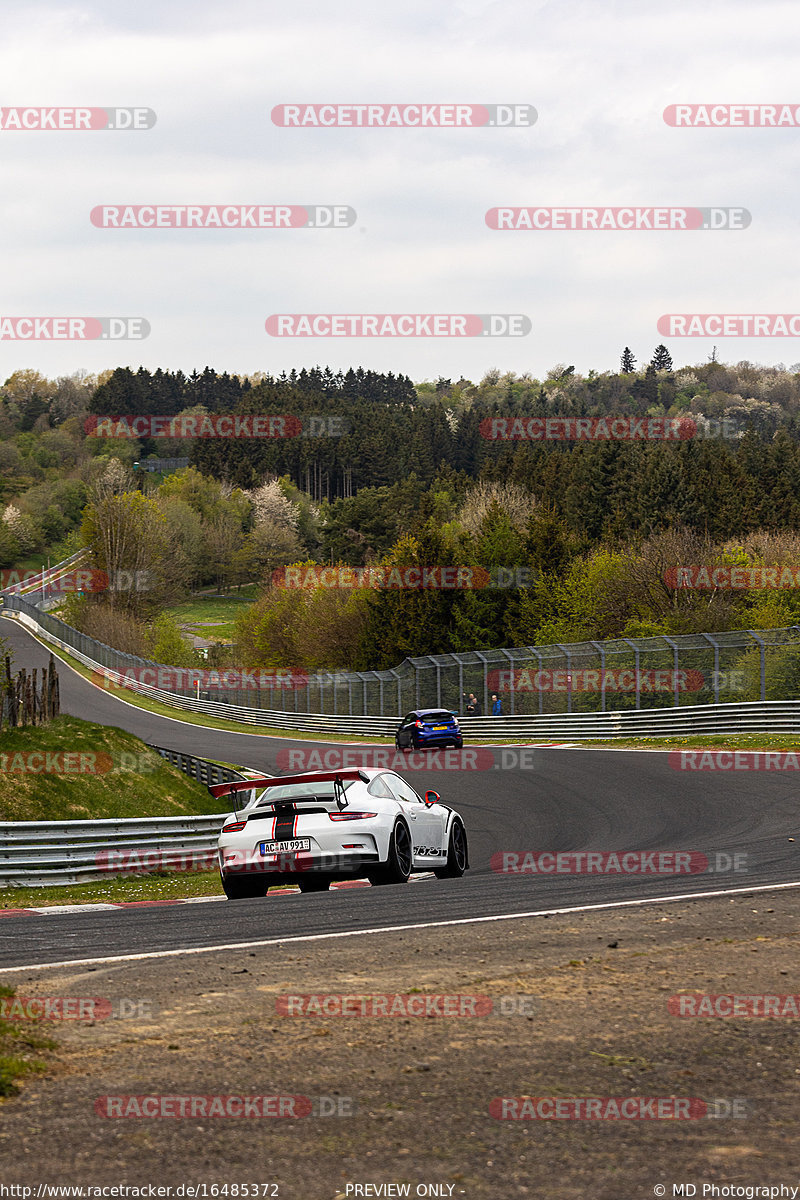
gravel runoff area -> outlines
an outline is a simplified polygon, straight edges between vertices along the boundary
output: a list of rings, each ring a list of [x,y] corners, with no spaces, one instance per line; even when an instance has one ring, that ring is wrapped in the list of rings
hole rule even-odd
[[[655,1195],[768,1196],[752,1188],[800,1188],[800,1053],[800,1021],[790,1001],[771,1001],[779,1016],[759,1017],[759,1002],[737,1000],[738,1016],[679,1017],[670,998],[681,993],[799,998],[798,891],[776,889],[751,895],[330,939],[87,967],[5,972],[1,982],[16,986],[18,996],[96,997],[93,1021],[62,1020],[49,1025],[59,1043],[46,1076],[28,1077],[19,1095],[0,1103],[0,1184],[33,1187],[41,1184],[172,1188],[171,1196],[192,1195],[185,1185],[205,1185],[206,1196],[278,1196],[284,1200],[331,1200],[371,1196],[536,1197],[636,1200]],[[402,994],[398,1015],[336,1015],[338,1000],[317,1001],[317,1014],[282,1015],[316,1005],[295,997],[320,993],[352,996]],[[250,1117],[215,1116],[213,1096],[311,1098],[250,1102]],[[600,1097],[592,1120],[575,1101]],[[472,1000],[430,1001],[422,996],[490,997]],[[222,1101],[234,1114],[248,1101]],[[697,1193],[672,1189],[693,1183]]]

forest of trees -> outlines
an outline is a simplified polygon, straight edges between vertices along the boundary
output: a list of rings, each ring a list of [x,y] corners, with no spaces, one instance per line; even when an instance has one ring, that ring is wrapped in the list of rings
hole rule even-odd
[[[664,346],[642,370],[626,346],[618,372],[580,374],[562,363],[541,379],[491,371],[478,383],[443,379],[415,385],[407,377],[364,371],[305,370],[277,377],[115,370],[97,378],[79,375],[51,381],[33,371],[16,372],[0,391],[0,568],[88,545],[98,566],[109,569],[151,568],[154,585],[145,593],[72,600],[69,619],[102,641],[176,662],[191,653],[161,618],[162,609],[204,584],[222,588],[260,579],[264,593],[241,622],[234,654],[242,666],[372,667],[393,665],[407,655],[595,638],[793,624],[800,616],[794,592],[677,592],[664,582],[664,571],[678,563],[800,563],[800,371],[712,361],[676,371]],[[380,563],[526,568],[530,586],[449,593],[308,590],[298,595],[271,584],[275,568],[297,562],[366,565]],[[181,413],[265,413],[340,417],[345,434],[284,439],[114,439],[86,436],[91,415],[177,415]],[[487,418],[539,417],[692,418],[696,435],[683,440],[493,441],[484,436]],[[162,477],[133,469],[144,460],[188,455],[189,469]]]

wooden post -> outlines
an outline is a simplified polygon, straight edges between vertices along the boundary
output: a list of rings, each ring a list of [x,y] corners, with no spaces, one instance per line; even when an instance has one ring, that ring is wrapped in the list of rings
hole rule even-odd
[[[16,726],[16,718],[15,695],[11,671],[10,656],[5,658],[6,677],[5,688],[7,694],[9,717],[9,724],[12,728]]]

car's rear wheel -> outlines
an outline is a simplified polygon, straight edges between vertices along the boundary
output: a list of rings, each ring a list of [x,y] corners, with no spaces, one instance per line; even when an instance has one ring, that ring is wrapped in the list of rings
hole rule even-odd
[[[435,870],[435,875],[439,878],[454,878],[463,876],[468,864],[468,851],[466,833],[463,824],[458,820],[454,820],[452,824],[449,838],[447,858],[445,866]]]
[[[297,881],[301,893],[307,893],[325,891],[330,888],[331,881],[331,877],[320,875],[310,875]]]
[[[226,896],[230,900],[258,897],[266,895],[269,882],[268,877],[264,874],[253,874],[238,875],[234,874],[221,875],[222,886]]]
[[[390,840],[388,855],[386,863],[368,873],[369,882],[374,886],[387,884],[406,883],[411,872],[412,862],[412,846],[411,837],[407,826],[403,820],[398,819],[393,828]]]

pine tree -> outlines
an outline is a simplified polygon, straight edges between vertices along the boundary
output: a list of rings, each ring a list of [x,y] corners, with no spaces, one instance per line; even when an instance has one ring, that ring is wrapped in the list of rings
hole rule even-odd
[[[659,344],[655,350],[650,364],[657,370],[673,371],[673,362],[669,352],[664,344]]]
[[[626,374],[634,373],[636,361],[629,347],[625,347],[621,359],[621,373]]]

